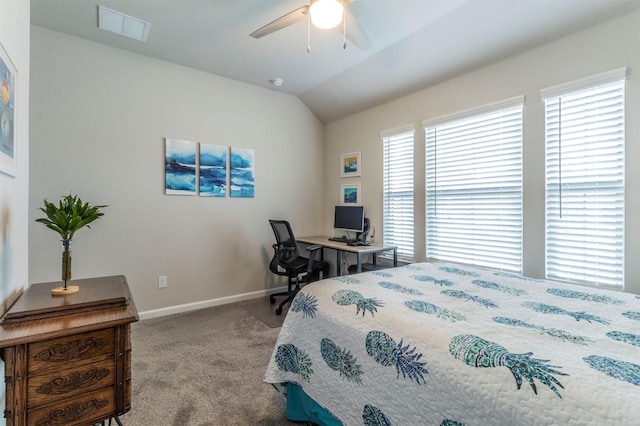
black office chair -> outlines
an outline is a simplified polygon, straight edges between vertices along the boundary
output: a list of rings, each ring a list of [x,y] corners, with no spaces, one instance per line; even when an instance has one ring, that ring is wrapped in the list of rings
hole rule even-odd
[[[303,257],[301,254],[290,225],[288,221],[282,220],[268,220],[273,230],[277,243],[272,245],[274,249],[274,255],[269,266],[270,270],[275,274],[288,277],[288,291],[270,295],[270,303],[275,305],[276,301],[275,296],[286,296],[285,300],[281,302],[279,306],[276,310],[277,315],[281,315],[284,305],[292,301],[295,296],[299,292],[301,283],[308,283],[318,279],[321,271],[324,277],[328,274],[329,266],[327,262],[320,260],[316,260],[317,252],[323,248],[317,245],[307,247],[309,257]]]

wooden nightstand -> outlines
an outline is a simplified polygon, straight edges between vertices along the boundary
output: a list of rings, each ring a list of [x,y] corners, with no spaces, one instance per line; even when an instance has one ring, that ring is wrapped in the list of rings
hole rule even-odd
[[[4,415],[8,426],[60,426],[89,425],[124,414],[131,409],[131,356],[130,323],[138,320],[137,311],[124,275],[71,281],[81,289],[78,293],[62,296],[51,296],[51,288],[60,286],[60,282],[32,284],[5,314],[0,322],[0,355],[5,362],[6,408]]]

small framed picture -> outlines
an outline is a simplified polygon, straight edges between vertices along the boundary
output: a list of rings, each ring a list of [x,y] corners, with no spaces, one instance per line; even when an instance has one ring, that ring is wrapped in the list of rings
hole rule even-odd
[[[341,190],[340,194],[341,204],[361,204],[360,194],[361,188],[360,184],[354,184],[352,185],[341,185]]]
[[[16,112],[15,103],[17,92],[16,87],[17,71],[4,47],[0,43],[0,79],[1,83],[0,104],[0,172],[4,173],[15,178],[17,174],[17,141],[15,127],[17,123],[15,113]]]
[[[342,154],[340,160],[340,173],[341,177],[348,177],[361,176],[361,152],[352,152],[354,153]]]

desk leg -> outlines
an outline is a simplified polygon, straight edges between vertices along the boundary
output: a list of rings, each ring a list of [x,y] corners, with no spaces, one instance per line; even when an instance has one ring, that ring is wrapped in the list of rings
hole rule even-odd
[[[337,272],[337,276],[341,276],[342,275],[341,272],[342,265],[341,258],[342,251],[340,250],[336,250],[336,262]]]
[[[360,273],[362,272],[362,261],[361,254],[359,251],[357,254],[357,272]]]
[[[393,252],[393,266],[396,267],[397,267],[397,249],[394,249]]]
[[[325,260],[324,249],[324,247],[321,247],[320,252],[320,260],[323,261]],[[330,277],[330,273],[328,269],[327,271],[326,277],[324,273],[322,275],[322,279],[328,278],[329,275]]]

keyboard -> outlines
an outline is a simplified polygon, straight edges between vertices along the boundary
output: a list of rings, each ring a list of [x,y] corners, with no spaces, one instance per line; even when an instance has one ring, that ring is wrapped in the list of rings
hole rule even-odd
[[[370,242],[354,241],[352,242],[347,243],[348,246],[368,246],[372,244]]]
[[[329,241],[346,243],[350,243],[355,242],[355,241],[356,240],[345,237],[332,237],[328,238]]]

